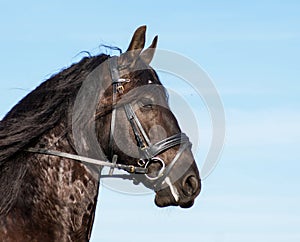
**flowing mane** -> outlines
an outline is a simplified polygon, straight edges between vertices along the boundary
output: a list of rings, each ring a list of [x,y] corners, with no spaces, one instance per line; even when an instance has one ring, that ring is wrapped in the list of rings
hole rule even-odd
[[[182,132],[174,115],[169,108],[166,90],[162,85],[155,71],[150,65],[154,55],[157,42],[157,35],[148,48],[144,50],[146,26],[141,26],[135,31],[127,51],[119,56],[100,55],[87,57],[56,74],[44,82],[20,101],[0,122],[0,241],[22,241],[26,242],[37,241],[89,241],[93,226],[98,197],[100,181],[103,177],[101,171],[103,166],[111,167],[109,176],[120,178],[113,169],[121,169],[126,172],[125,176],[136,184],[141,183],[155,192],[155,202],[158,207],[177,206],[184,208],[190,208],[200,191],[201,185],[199,172],[191,150],[191,143],[186,134]],[[94,152],[102,154],[98,157],[94,157]]]
[[[61,71],[60,73],[56,74],[43,83],[19,102],[0,122],[0,166],[10,157],[17,153],[21,149],[27,145],[35,138],[54,127],[59,122],[65,111],[66,104],[72,101],[81,86],[82,82],[90,72],[110,56],[101,53],[100,55],[92,57],[85,57],[79,62]]]

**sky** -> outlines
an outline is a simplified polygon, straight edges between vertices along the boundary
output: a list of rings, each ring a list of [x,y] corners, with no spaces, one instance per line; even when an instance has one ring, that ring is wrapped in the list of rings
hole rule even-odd
[[[277,1],[232,1],[130,1],[56,1],[0,1],[0,64],[1,68],[0,83],[0,117],[4,116],[20,99],[52,75],[83,57],[82,50],[97,54],[107,50],[100,48],[101,44],[114,45],[126,50],[133,32],[140,25],[147,24],[147,44],[151,43],[153,36],[159,35],[158,48],[173,51],[189,58],[199,65],[209,74],[222,100],[226,117],[226,138],[221,157],[213,172],[203,180],[203,188],[192,209],[185,210],[175,207],[160,209],[153,204],[154,194],[150,193],[138,196],[117,192],[102,186],[99,194],[96,217],[91,241],[122,242],[183,241],[223,242],[248,241],[267,242],[300,241],[300,178],[299,174],[300,142],[300,67],[300,1]],[[186,101],[194,112],[201,131],[199,149],[209,143],[209,122],[200,99],[192,97],[193,90],[187,90]],[[180,93],[182,89],[167,78],[161,82]],[[197,163],[201,169],[203,158],[200,154]],[[187,125],[183,117],[180,122]]]

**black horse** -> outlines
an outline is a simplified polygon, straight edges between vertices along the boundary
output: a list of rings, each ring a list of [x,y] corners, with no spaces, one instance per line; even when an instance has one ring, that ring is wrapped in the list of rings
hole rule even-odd
[[[146,26],[142,26],[136,30],[127,51],[118,57],[103,54],[92,57],[85,57],[79,62],[55,75],[43,83],[23,99],[5,116],[0,125],[0,241],[88,241],[91,233],[96,207],[101,167],[110,165],[112,177],[114,168],[124,169],[135,183],[141,182],[156,192],[155,202],[157,206],[162,207],[173,205],[187,208],[192,206],[201,186],[199,173],[191,151],[191,145],[186,135],[182,133],[177,122],[168,105],[167,94],[156,73],[149,65],[153,57],[157,43],[157,35],[154,39],[150,47],[144,50]]]

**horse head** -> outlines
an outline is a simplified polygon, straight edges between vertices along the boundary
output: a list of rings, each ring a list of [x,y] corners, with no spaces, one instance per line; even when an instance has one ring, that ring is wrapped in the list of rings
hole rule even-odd
[[[191,151],[191,144],[188,138],[181,130],[175,116],[171,111],[168,102],[168,95],[157,74],[150,65],[156,50],[158,36],[154,38],[152,44],[144,50],[146,26],[142,26],[136,30],[126,52],[118,56],[113,56],[106,61],[106,71],[103,72],[106,88],[102,90],[97,108],[96,122],[97,138],[107,158],[111,160],[115,159],[119,163],[143,168],[147,170],[146,174],[133,174],[134,182],[140,182],[156,192],[155,202],[157,206],[162,207],[173,205],[187,208],[192,206],[196,197],[200,193],[201,185],[200,177],[195,160]]]

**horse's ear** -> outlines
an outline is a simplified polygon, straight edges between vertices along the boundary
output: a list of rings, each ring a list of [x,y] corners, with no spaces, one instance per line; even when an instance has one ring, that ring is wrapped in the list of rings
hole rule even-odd
[[[120,56],[119,64],[122,65],[126,66],[133,67],[141,52],[144,47],[145,43],[145,37],[146,27],[145,25],[143,26],[138,27],[134,33],[128,48],[127,51]]]
[[[129,46],[127,50],[128,51],[138,50],[142,50],[144,48],[145,42],[145,38],[146,26],[144,25],[145,26],[141,26],[137,29],[136,30],[133,36]]]
[[[140,57],[145,63],[149,65],[152,60],[155,53],[155,51],[157,44],[158,40],[158,36],[155,36],[155,37],[152,42],[150,46],[145,50],[141,53]]]

